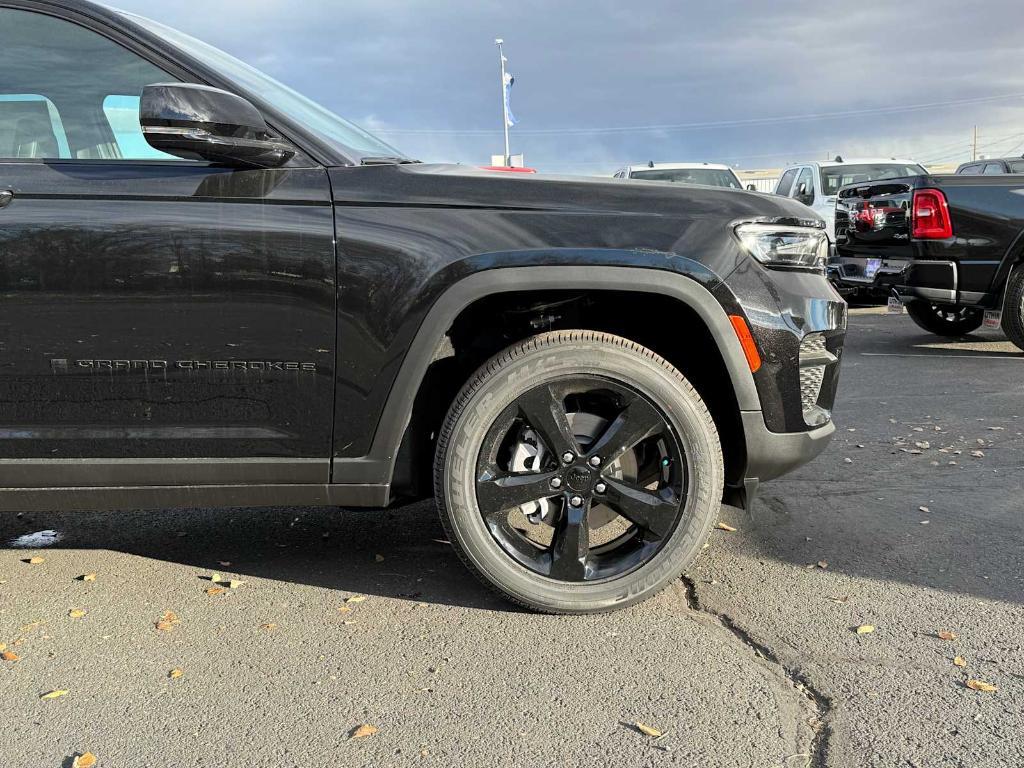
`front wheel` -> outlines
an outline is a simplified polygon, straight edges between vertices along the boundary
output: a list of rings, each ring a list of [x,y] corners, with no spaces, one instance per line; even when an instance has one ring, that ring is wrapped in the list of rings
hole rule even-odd
[[[435,488],[441,520],[454,546],[473,573],[508,599],[535,610],[552,613],[590,613],[622,608],[656,594],[681,575],[699,553],[720,510],[724,475],[721,449],[715,425],[700,396],[677,370],[653,352],[623,338],[590,331],[563,331],[537,336],[498,355],[474,375],[451,408],[439,438],[435,467]]]
[[[983,312],[977,308],[969,307],[958,307],[950,305],[935,304],[921,300],[915,300],[906,303],[907,311],[912,320],[921,328],[934,334],[946,337],[958,337],[971,333],[981,327],[984,319]]]
[[[1002,329],[1012,343],[1024,351],[1024,264],[1015,267],[1008,280],[1004,302],[1002,309]]]

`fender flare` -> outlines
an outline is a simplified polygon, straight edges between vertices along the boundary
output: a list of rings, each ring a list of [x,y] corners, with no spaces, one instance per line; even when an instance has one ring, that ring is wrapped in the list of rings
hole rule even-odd
[[[494,294],[538,290],[586,290],[625,291],[665,295],[683,303],[700,317],[716,342],[730,376],[740,411],[760,411],[761,407],[755,384],[738,338],[725,310],[709,289],[690,277],[662,269],[602,266],[600,270],[584,266],[523,266],[496,268],[469,275],[451,286],[435,301],[418,330],[387,398],[368,455],[356,458],[334,458],[332,483],[390,484],[398,451],[411,418],[415,399],[442,338],[462,311],[476,301]]]

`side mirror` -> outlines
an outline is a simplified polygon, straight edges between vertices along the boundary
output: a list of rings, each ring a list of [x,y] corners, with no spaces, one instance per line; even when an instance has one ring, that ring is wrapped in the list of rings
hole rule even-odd
[[[149,85],[143,89],[140,105],[140,123],[145,140],[155,149],[185,159],[201,159],[236,167],[257,167],[272,168],[281,166],[295,155],[295,149],[287,142],[272,137],[264,119],[257,109],[245,99],[222,90],[195,84],[170,83]]]
[[[746,186],[746,190],[751,191],[757,191],[757,187],[753,184],[749,184]]]
[[[800,183],[797,190],[797,193],[794,197],[796,200],[806,205],[810,205],[813,201],[813,194],[809,192],[806,183]]]

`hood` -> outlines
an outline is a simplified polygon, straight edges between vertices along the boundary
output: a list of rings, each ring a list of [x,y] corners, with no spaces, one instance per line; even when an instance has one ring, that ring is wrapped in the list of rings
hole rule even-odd
[[[370,205],[374,204],[574,212],[591,212],[719,218],[731,220],[767,218],[797,221],[821,221],[807,207],[783,197],[748,191],[660,182],[493,171],[462,165],[409,164],[330,169],[335,202],[341,204]]]

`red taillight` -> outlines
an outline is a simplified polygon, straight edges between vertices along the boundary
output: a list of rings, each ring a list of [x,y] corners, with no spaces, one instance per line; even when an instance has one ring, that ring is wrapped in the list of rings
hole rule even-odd
[[[912,238],[917,239],[947,239],[953,237],[953,230],[947,200],[943,192],[936,190],[919,190],[914,192],[912,212]]]

